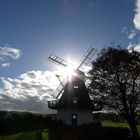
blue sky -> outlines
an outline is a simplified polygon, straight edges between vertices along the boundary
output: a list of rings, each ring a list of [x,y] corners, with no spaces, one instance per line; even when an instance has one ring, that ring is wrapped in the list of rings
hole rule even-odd
[[[139,51],[140,49],[140,0],[0,0],[0,101],[0,108],[8,110],[20,110],[35,111],[43,113],[48,113],[49,111],[46,104],[46,101],[53,89],[56,85],[55,78],[52,73],[52,72],[56,70],[56,66],[47,61],[47,57],[52,53],[66,59],[71,57],[73,61],[79,61],[82,57],[89,47],[94,47],[99,52],[105,45],[115,41],[117,43],[122,45],[122,47],[131,49],[132,48]]]

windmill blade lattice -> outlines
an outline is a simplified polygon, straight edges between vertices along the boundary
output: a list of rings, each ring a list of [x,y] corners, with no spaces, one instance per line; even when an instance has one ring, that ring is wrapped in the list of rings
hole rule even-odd
[[[65,78],[62,82],[62,84],[59,84],[59,85],[53,93],[52,96],[56,98],[57,100],[59,98],[61,93],[63,92],[64,88],[64,86],[66,83],[67,82]]]
[[[89,64],[92,60],[96,52],[96,49],[94,48],[89,48],[89,49],[85,54],[83,58],[80,62],[80,64],[77,69],[79,69],[83,71],[84,71],[85,67],[89,65]]]
[[[56,63],[56,64],[64,67],[68,67],[69,63],[69,62],[53,54],[51,54],[48,58],[49,61]]]
[[[48,60],[56,64],[64,67],[68,67],[69,64],[71,64],[67,61],[53,54],[51,54],[48,58]],[[58,99],[60,95],[63,91],[64,90],[64,86],[66,83],[67,82],[65,78],[62,82],[61,80],[61,82],[54,92],[53,92],[52,96],[56,99]]]

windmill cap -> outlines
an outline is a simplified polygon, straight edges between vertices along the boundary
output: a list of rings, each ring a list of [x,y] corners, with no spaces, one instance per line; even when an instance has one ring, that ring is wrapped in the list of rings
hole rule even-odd
[[[76,69],[75,72],[77,76],[78,77],[83,80],[85,79],[85,75],[84,72],[80,71],[82,70]]]

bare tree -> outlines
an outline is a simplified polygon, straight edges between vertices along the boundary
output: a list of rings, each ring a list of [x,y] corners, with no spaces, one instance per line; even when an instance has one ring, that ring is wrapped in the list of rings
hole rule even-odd
[[[137,125],[137,121],[140,117],[140,53],[135,51],[133,51],[129,52],[128,50],[118,47],[116,48],[111,47],[104,49],[98,54],[97,58],[93,63],[91,72],[91,83],[89,87],[91,95],[92,95],[95,101],[96,101],[96,99],[105,106],[110,108],[111,109],[117,111],[120,115],[124,116],[125,121],[126,119],[132,131],[132,133],[134,137],[138,137],[138,133],[136,125]]]

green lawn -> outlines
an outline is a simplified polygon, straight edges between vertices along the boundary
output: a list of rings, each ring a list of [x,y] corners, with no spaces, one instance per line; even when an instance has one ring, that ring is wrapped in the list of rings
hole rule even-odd
[[[48,140],[48,130],[46,129],[47,130],[43,130],[29,131],[23,132],[11,135],[1,136],[0,135],[0,140]]]
[[[126,127],[130,129],[130,128],[128,124],[129,123],[125,123],[113,122],[102,122],[102,126],[109,127]],[[140,125],[137,126],[137,128],[140,136]]]
[[[102,122],[102,126],[103,126],[107,127],[105,126],[110,127],[125,127],[129,128],[129,127],[128,123],[124,123],[116,122]]]
[[[18,133],[12,135],[0,136],[0,140],[49,140],[49,134],[48,129],[46,129],[42,130],[29,131]],[[129,125],[126,123],[110,122],[102,122],[102,126],[107,127],[124,127],[129,128]],[[140,125],[137,126],[139,133],[140,135]]]

